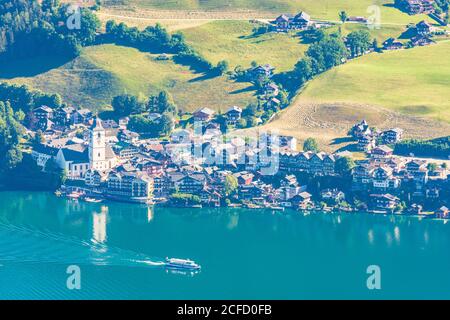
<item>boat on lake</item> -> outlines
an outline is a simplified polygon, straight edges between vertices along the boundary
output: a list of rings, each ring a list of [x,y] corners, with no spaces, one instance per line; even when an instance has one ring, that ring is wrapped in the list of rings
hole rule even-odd
[[[94,203],[100,203],[104,201],[101,199],[92,198],[88,197],[86,197],[83,199],[85,202]]]
[[[191,270],[198,270],[202,267],[200,265],[191,260],[187,259],[167,258],[166,257],[165,266],[165,267],[170,269]]]
[[[73,192],[69,194],[67,194],[67,198],[75,200],[78,200],[82,195],[81,193]]]
[[[285,208],[284,207],[274,206],[273,206],[268,207],[272,210],[277,211],[285,211]]]

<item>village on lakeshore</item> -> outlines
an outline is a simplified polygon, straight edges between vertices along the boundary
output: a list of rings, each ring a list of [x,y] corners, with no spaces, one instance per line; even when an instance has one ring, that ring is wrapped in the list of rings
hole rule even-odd
[[[366,212],[378,214],[407,214],[436,218],[450,218],[450,178],[448,154],[420,158],[413,152],[395,152],[408,135],[408,131],[398,127],[378,129],[364,119],[359,119],[343,139],[349,139],[354,149],[325,153],[312,137],[300,142],[295,137],[257,129],[273,119],[277,113],[289,106],[293,94],[276,81],[273,65],[253,62],[249,69],[239,68],[229,72],[226,60],[216,65],[209,64],[207,71],[222,75],[227,72],[232,80],[252,83],[257,90],[257,102],[244,106],[230,106],[226,111],[212,106],[201,106],[192,113],[176,106],[167,92],[163,91],[142,103],[133,95],[116,96],[107,112],[96,112],[88,108],[71,106],[61,102],[33,107],[26,115],[26,134],[31,142],[27,151],[41,172],[61,172],[61,184],[55,194],[77,201],[93,202],[116,201],[141,204],[180,207],[225,207],[266,208],[274,210]],[[405,26],[406,38],[387,38],[380,47],[373,39],[359,30],[339,39],[341,45],[330,35],[329,46],[318,47],[309,57],[296,63],[297,74],[287,73],[284,84],[297,81],[303,84],[320,74],[351,59],[377,51],[405,49],[434,44],[449,33],[438,26],[445,26],[447,17],[437,11],[434,0],[397,0],[394,6],[410,15],[427,14],[438,23],[434,25],[425,20]],[[340,24],[336,22],[315,20],[307,13],[303,11],[295,15],[282,14],[268,22],[254,22],[261,26],[254,31],[283,33],[306,31],[313,33]],[[370,18],[348,15],[343,10],[339,15],[342,23],[372,25]],[[205,65],[203,58],[191,49],[177,54]],[[320,66],[325,51],[331,47],[338,48],[336,56]],[[107,23],[108,36],[113,38],[115,28],[120,29],[113,20]],[[165,53],[155,58],[162,60],[170,59]]]
[[[42,131],[46,141],[33,147],[31,156],[44,171],[52,161],[66,173],[66,180],[58,194],[65,194],[68,198],[97,202],[107,200],[186,207],[222,207],[270,208],[274,210],[291,209],[305,211],[313,210],[384,213],[412,214],[444,218],[450,217],[448,208],[450,177],[445,160],[425,160],[394,155],[392,147],[403,139],[404,133],[401,128],[380,131],[372,127],[364,120],[354,125],[348,134],[354,139],[356,148],[368,155],[362,160],[353,160],[351,153],[346,151],[330,154],[318,151],[313,141],[305,142],[304,147],[308,151],[298,151],[298,143],[294,137],[278,135],[273,132],[260,132],[253,136],[224,134],[216,121],[218,115],[209,108],[201,108],[192,114],[195,125],[191,128],[175,128],[168,137],[146,139],[126,128],[130,119],[126,117],[117,120],[102,120],[89,111],[66,108],[55,110],[46,107],[34,110],[38,127],[51,121],[54,129]],[[225,114],[227,120],[234,123],[241,117],[242,109],[231,106]]]

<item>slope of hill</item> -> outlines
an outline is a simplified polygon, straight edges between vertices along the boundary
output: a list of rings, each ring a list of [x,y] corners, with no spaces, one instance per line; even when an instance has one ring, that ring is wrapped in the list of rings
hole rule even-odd
[[[432,46],[379,54],[372,54],[355,60],[329,71],[310,82],[291,107],[276,117],[266,128],[279,130],[284,133],[296,136],[301,140],[311,136],[319,140],[324,149],[335,150],[347,146],[350,142],[346,137],[349,128],[357,121],[365,118],[372,125],[382,128],[403,127],[406,131],[407,137],[422,138],[434,138],[449,135],[450,131],[450,60],[450,42],[442,42]]]
[[[364,103],[381,106],[401,113],[425,116],[450,123],[450,57],[448,53],[450,49],[450,42],[442,42],[436,45],[380,54],[372,54],[352,61],[347,64],[329,71],[310,83],[301,96],[303,100],[307,100],[316,103],[328,103],[332,102],[347,103]]]
[[[424,16],[418,16],[410,17],[393,7],[394,0],[304,0],[300,1],[296,0],[179,0],[175,1],[169,0],[108,0],[106,3],[107,7],[115,6],[116,12],[133,10],[138,13],[141,11],[143,18],[145,15],[145,10],[150,11],[154,10],[187,11],[186,19],[188,18],[192,11],[200,11],[223,12],[225,16],[226,13],[231,12],[241,13],[241,16],[246,18],[267,17],[268,13],[274,14],[283,13],[293,13],[303,10],[309,13],[312,17],[320,19],[338,20],[338,13],[343,10],[347,11],[349,15],[358,16],[369,16],[368,7],[375,5],[381,9],[381,23],[405,23],[422,20]]]
[[[277,72],[291,70],[301,57],[308,46],[300,43],[300,39],[296,35],[270,33],[256,36],[252,36],[252,31],[255,25],[246,21],[213,21],[198,27],[187,29],[183,31],[189,44],[190,44],[210,61],[215,64],[221,60],[227,60],[232,68],[237,65],[248,67],[253,60],[262,64],[269,63],[276,67]]]
[[[97,109],[104,109],[115,95],[126,93],[147,96],[164,89],[169,91],[173,96],[176,103],[182,109],[191,111],[201,106],[208,106],[217,110],[224,110],[232,105],[244,106],[254,99],[254,92],[252,86],[247,83],[238,83],[228,80],[225,76],[208,78],[201,74],[194,73],[187,67],[176,64],[171,61],[159,61],[154,58],[158,56],[140,52],[135,49],[111,45],[101,45],[86,48],[80,57],[70,62],[61,62],[59,66],[55,66],[51,60],[45,61],[34,59],[0,67],[0,78],[15,83],[25,83],[34,88],[53,93],[60,93],[65,100],[75,105],[80,105]],[[47,67],[36,68],[47,63]]]

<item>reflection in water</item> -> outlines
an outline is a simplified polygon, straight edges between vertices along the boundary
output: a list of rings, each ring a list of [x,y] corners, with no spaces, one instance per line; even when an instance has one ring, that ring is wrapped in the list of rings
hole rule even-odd
[[[424,233],[424,240],[425,244],[428,244],[429,240],[429,236],[428,231],[425,230]]]
[[[391,247],[393,239],[392,236],[391,232],[387,231],[389,232],[386,232],[386,243],[388,247]]]
[[[107,206],[103,206],[101,207],[101,211],[102,212],[98,213],[94,211],[92,214],[92,218],[93,224],[92,228],[93,232],[93,236],[92,241],[98,243],[102,243],[106,242],[107,238],[107,218],[108,208]]]
[[[302,213],[288,210],[273,215],[271,210],[162,208],[156,207],[153,212],[144,206],[108,202],[101,204],[73,202],[44,193],[0,193],[0,265],[0,296],[13,293],[19,298],[74,298],[73,293],[63,289],[66,279],[65,267],[70,264],[80,265],[87,284],[81,292],[82,298],[123,299],[216,299],[255,298],[268,299],[337,298],[370,299],[375,296],[366,289],[365,267],[373,262],[382,266],[386,273],[390,289],[380,291],[378,298],[449,298],[450,276],[447,272],[423,272],[439,265],[442,270],[450,269],[450,229],[440,221],[428,219],[420,221],[413,217],[381,216],[363,213],[347,214],[329,214],[314,212],[305,217]],[[193,279],[190,271],[165,269],[163,256],[190,257],[201,262],[204,269]],[[281,261],[288,261],[296,268],[287,268]],[[411,287],[411,280],[414,276],[418,280]],[[336,271],[330,273],[329,265]],[[386,246],[389,240],[393,246]],[[261,264],[253,263],[263,260]]]
[[[371,245],[375,244],[374,243],[374,234],[373,229],[370,229],[368,232],[368,240]]]
[[[153,211],[151,207],[148,207],[147,210],[147,222],[149,222],[149,223],[153,220],[154,216],[154,215]]]
[[[239,215],[237,214],[230,214],[229,219],[229,221],[227,225],[227,229],[231,230],[237,228],[239,221]]]
[[[400,230],[398,226],[395,226],[394,231],[394,236],[397,244],[400,244]]]
[[[197,275],[201,271],[195,270],[182,270],[170,269],[166,268],[166,273],[169,274],[183,276],[193,277]]]

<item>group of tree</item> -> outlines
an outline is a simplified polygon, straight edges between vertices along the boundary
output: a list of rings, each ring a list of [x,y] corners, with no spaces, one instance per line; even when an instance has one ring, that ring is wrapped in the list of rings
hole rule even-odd
[[[22,160],[22,153],[20,148],[21,140],[23,136],[23,128],[18,119],[18,113],[13,110],[9,102],[0,101],[0,179],[11,170],[17,166]]]
[[[415,156],[428,157],[435,157],[444,159],[448,159],[450,155],[450,137],[446,137],[432,140],[419,140],[417,139],[405,140],[396,144],[394,148],[394,153],[400,155],[409,156],[407,155],[414,154]]]
[[[130,116],[130,120],[128,125],[129,129],[148,137],[160,137],[168,134],[174,129],[174,118],[177,114],[178,110],[170,94],[166,91],[162,91],[157,95],[152,95],[145,101],[140,100],[138,97],[127,94],[114,97],[112,101],[112,106],[116,117]],[[143,113],[156,113],[162,115],[156,119],[151,119]]]
[[[172,204],[181,206],[192,205],[197,205],[201,203],[201,198],[197,195],[190,194],[184,193],[178,193],[178,192],[171,195],[170,195],[169,199]]]
[[[350,51],[350,53],[351,57],[355,57],[363,55],[366,52],[371,48],[373,43],[371,37],[370,33],[366,30],[356,30],[358,31],[351,32],[347,37],[347,45]]]
[[[303,147],[303,151],[308,152],[315,152],[315,153],[319,152],[319,146],[317,142],[314,138],[307,138],[304,142]]]
[[[10,107],[17,113],[22,115],[18,117],[19,121],[27,125],[32,121],[32,115],[31,111],[36,108],[43,106],[47,106],[53,109],[61,108],[64,105],[61,96],[58,94],[48,94],[40,91],[32,90],[25,85],[12,85],[5,83],[0,83],[0,101],[8,102]]]
[[[175,116],[178,110],[175,104],[171,95],[166,91],[162,91],[156,95],[152,95],[146,100],[140,99],[134,95],[126,94],[121,95],[114,97],[112,101],[112,105],[114,113],[117,117],[123,117],[127,116],[140,114],[144,112],[164,114],[167,113]]]
[[[100,25],[100,21],[89,9],[76,7],[69,4],[62,4],[57,0],[43,0],[41,4],[36,0],[5,0],[0,3],[0,58],[4,60],[9,59],[14,59],[46,55],[72,57],[79,55],[82,47],[94,43]]]
[[[161,91],[158,95],[154,95],[150,96],[147,102],[147,111],[149,112],[162,114],[167,112],[173,115],[177,114],[177,107],[174,102],[172,96],[166,91]]]
[[[162,136],[168,135],[174,128],[174,120],[172,116],[168,113],[164,113],[161,117],[155,120],[150,119],[144,115],[135,115],[131,116],[128,125],[129,129],[142,135],[149,138],[158,138]]]
[[[346,11],[342,11],[340,12],[339,13],[339,18],[342,23],[345,23],[347,21],[348,17],[348,15]]]
[[[143,31],[135,27],[129,27],[124,23],[117,24],[115,21],[111,20],[106,23],[106,32],[104,36],[104,41],[110,42],[121,45],[133,47],[145,52],[156,53],[162,53],[175,54],[174,61],[181,64],[188,65],[197,70],[206,72],[216,70],[224,70],[223,63],[215,67],[191,46],[186,41],[183,33],[179,32],[171,34],[163,27],[159,23],[154,26],[148,26]]]
[[[366,30],[358,30],[350,33],[347,37],[347,45],[351,48],[349,52],[341,34],[337,32],[329,34],[322,30],[311,30],[304,35],[311,44],[305,54],[305,57],[298,61],[293,70],[281,75],[279,81],[290,93],[295,93],[304,83],[318,75],[334,67],[345,63],[349,57],[354,57],[365,53],[373,44],[370,37],[370,33]]]

